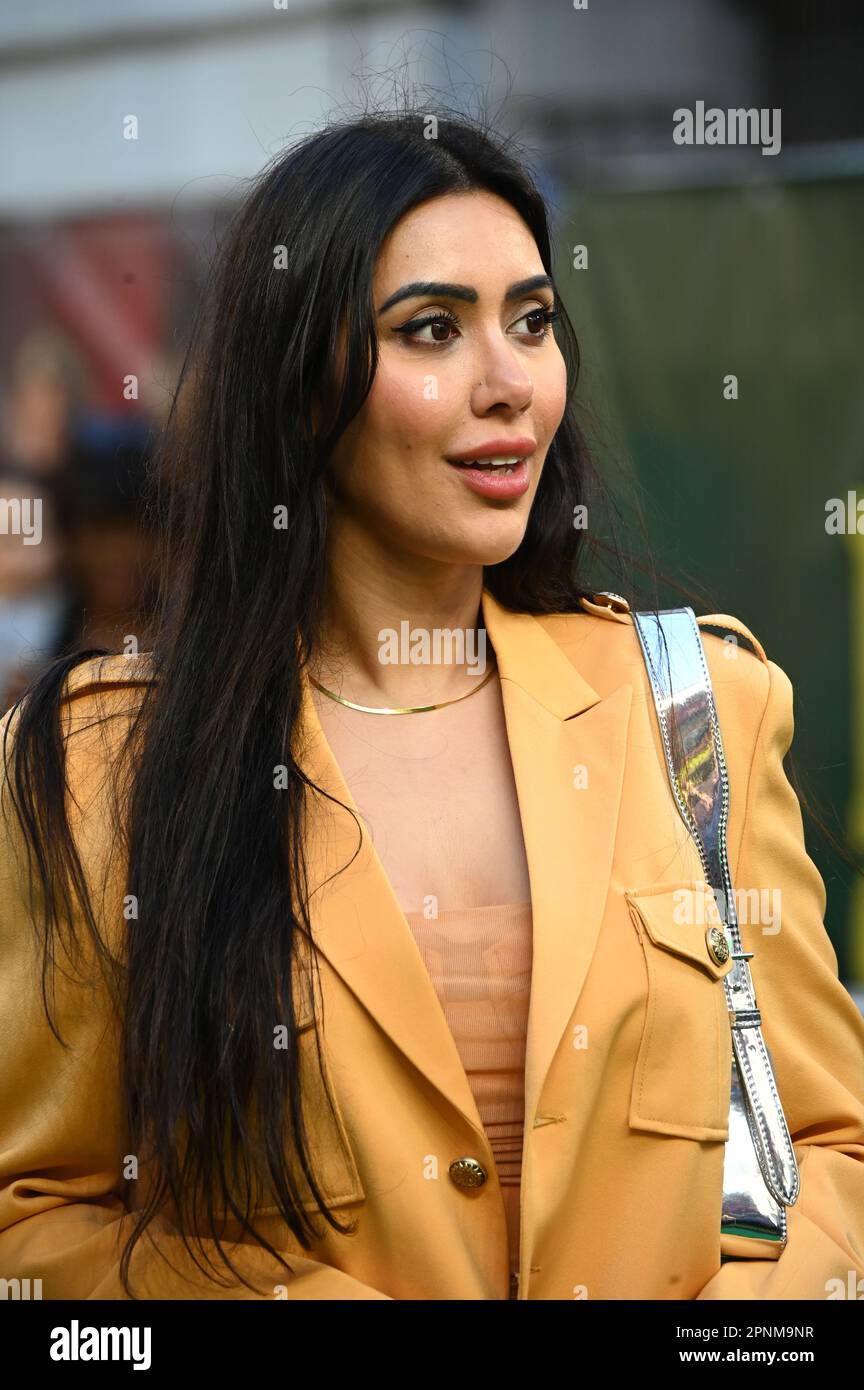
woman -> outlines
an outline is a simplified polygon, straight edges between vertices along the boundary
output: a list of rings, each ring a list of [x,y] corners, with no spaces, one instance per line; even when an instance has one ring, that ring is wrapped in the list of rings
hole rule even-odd
[[[574,524],[589,494],[588,460],[570,401],[577,361],[571,331],[555,299],[545,208],[527,173],[488,131],[418,113],[336,126],[307,139],[264,173],[233,225],[181,393],[182,425],[166,438],[166,587],[149,653],[60,662],[7,717],[9,775],[3,856],[0,1266],[7,1277],[42,1278],[43,1297],[399,1299],[818,1297],[850,1268],[864,1274],[864,1025],[843,987],[823,924],[824,886],[804,847],[799,806],[781,765],[792,735],[791,684],[741,623],[712,618],[744,639],[739,649],[705,632],[733,792],[730,831],[736,885],[782,887],[784,930],[757,939],[754,975],[803,1182],[780,1259],[721,1262],[719,1220],[732,1052],[703,938],[665,932],[675,888],[705,881],[667,785],[629,603],[592,594],[579,578],[586,532]],[[34,847],[33,912],[28,914],[27,843]]]

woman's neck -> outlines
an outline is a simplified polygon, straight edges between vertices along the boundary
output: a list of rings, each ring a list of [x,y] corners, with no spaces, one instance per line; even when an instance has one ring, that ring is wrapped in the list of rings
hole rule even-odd
[[[321,637],[309,671],[329,689],[359,703],[386,706],[438,703],[464,694],[485,675],[494,654],[488,651],[481,607],[483,566],[430,567],[426,573],[401,569],[391,563],[385,567],[355,566],[349,571],[331,566],[331,578],[326,589]]]

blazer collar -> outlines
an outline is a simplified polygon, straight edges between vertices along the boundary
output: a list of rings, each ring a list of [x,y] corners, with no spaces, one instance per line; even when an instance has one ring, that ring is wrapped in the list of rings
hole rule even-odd
[[[575,1009],[594,952],[608,892],[625,763],[632,688],[628,682],[601,697],[533,615],[508,611],[484,588],[481,605],[488,638],[496,656],[530,878],[533,915],[533,965],[526,1051],[525,1129],[535,1122],[544,1084],[557,1049],[572,1045],[564,1033]],[[311,799],[306,845],[314,942],[322,954],[380,1026],[426,1079],[467,1119],[485,1145],[484,1131],[464,1068],[420,951],[335,757],[327,744],[304,672],[302,714],[305,742],[298,759],[304,771],[328,796]]]
[[[482,594],[482,610],[488,638],[496,654],[500,678],[521,690],[559,720],[566,720],[598,703],[601,698],[532,614],[514,612],[501,605],[485,587]]]

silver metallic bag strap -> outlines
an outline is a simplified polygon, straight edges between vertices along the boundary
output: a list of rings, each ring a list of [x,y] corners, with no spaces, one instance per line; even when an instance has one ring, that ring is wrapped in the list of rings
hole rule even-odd
[[[724,1161],[724,1188],[721,1227],[737,1255],[747,1256],[747,1242],[775,1243],[778,1255],[786,1241],[786,1206],[794,1205],[800,1192],[799,1171],[763,1032],[748,963],[754,952],[743,952],[727,855],[729,784],[715,702],[699,629],[692,608],[684,608],[632,613],[650,680],[671,786],[678,809],[697,847],[707,883],[712,888],[727,935],[731,940],[734,966],[724,978],[733,1042],[733,1054],[728,1135]],[[673,709],[677,737],[673,741],[669,716]]]

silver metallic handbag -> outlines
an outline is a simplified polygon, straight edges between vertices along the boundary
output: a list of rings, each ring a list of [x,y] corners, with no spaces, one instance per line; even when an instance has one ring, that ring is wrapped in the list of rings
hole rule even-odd
[[[728,1139],[725,1146],[721,1232],[721,1261],[744,1258],[779,1258],[787,1239],[786,1207],[794,1205],[799,1195],[800,1176],[769,1053],[761,1031],[761,1019],[747,962],[755,953],[743,952],[728,861],[726,837],[729,805],[729,784],[716,707],[700,631],[691,607],[658,611],[648,610],[632,614],[649,675],[671,786],[678,809],[698,849],[705,879],[713,891],[724,931],[717,936],[722,964],[724,948],[736,962],[724,979],[733,1043]],[[672,707],[678,736],[672,741],[669,716]]]

